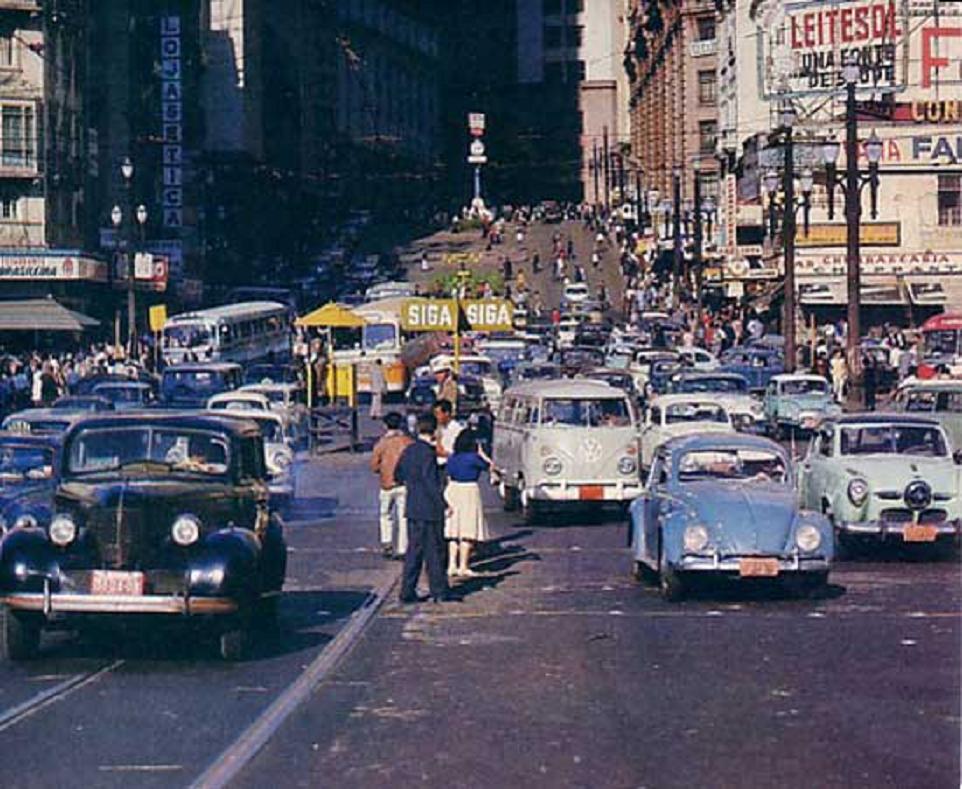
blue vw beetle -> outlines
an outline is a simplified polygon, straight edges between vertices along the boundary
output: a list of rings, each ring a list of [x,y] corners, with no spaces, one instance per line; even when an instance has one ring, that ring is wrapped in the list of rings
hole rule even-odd
[[[659,582],[665,599],[673,601],[683,598],[688,583],[694,576],[708,575],[746,579],[781,578],[798,594],[817,593],[826,586],[834,549],[833,530],[824,515],[798,509],[790,457],[780,445],[763,437],[734,433],[720,433],[674,439],[663,444],[655,455],[646,489],[630,506],[629,542],[637,578]]]
[[[733,348],[725,352],[721,357],[719,371],[738,374],[743,376],[748,380],[750,389],[754,391],[761,391],[765,389],[772,377],[784,372],[784,360],[782,354],[775,349],[755,346]]]

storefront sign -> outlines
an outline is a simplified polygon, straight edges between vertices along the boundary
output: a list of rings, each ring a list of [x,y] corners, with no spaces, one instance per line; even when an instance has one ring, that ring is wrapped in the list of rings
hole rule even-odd
[[[813,223],[809,227],[807,236],[803,227],[797,228],[796,247],[844,247],[847,243],[847,228],[845,224],[819,223]],[[859,232],[860,244],[864,246],[901,246],[900,222],[877,222],[875,223],[861,223]]]
[[[962,274],[962,251],[927,251],[864,253],[860,255],[860,269],[863,274],[889,274],[902,275],[925,274]],[[818,277],[844,274],[847,268],[845,253],[832,253],[816,254],[805,252],[799,252],[796,257],[796,274],[802,277],[811,276]]]
[[[754,15],[758,28],[758,53],[763,99],[789,98],[841,92],[845,91],[844,66],[853,63],[859,66],[857,90],[872,92],[902,90],[906,83],[908,28],[907,8],[902,0],[853,0],[790,2],[769,0],[758,4]]]
[[[0,255],[0,280],[46,280],[91,281],[106,282],[107,267],[106,263],[88,258],[57,255]]]
[[[162,140],[162,224],[164,228],[178,229],[183,226],[183,112],[181,38],[181,18],[177,15],[160,17],[160,57]]]
[[[407,331],[454,331],[457,326],[458,310],[456,301],[452,299],[409,299],[402,304],[401,315],[401,327]],[[470,329],[476,331],[506,331],[512,328],[513,308],[508,300],[486,299],[484,300],[465,300],[460,303]]]

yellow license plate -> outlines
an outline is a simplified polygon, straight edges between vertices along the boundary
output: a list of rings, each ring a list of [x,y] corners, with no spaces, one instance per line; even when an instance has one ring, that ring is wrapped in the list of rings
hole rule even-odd
[[[779,567],[778,560],[773,558],[746,558],[739,561],[739,575],[742,577],[776,577],[779,573]]]
[[[144,594],[145,588],[145,573],[102,570],[93,570],[91,580],[91,595],[103,595],[140,596]]]
[[[903,540],[906,542],[932,542],[936,540],[938,533],[937,528],[932,526],[918,525],[906,525],[903,531]]]

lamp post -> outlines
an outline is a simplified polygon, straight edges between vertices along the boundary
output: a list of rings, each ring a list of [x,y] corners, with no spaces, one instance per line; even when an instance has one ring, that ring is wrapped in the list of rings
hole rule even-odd
[[[879,179],[879,163],[882,153],[882,142],[874,131],[864,147],[869,166],[867,174],[860,171],[858,160],[858,125],[856,113],[856,85],[859,75],[859,67],[853,63],[843,67],[843,77],[846,83],[845,139],[846,167],[844,178],[837,173],[836,164],[841,145],[834,139],[827,140],[822,146],[823,160],[826,166],[826,182],[828,201],[828,218],[834,219],[834,203],[835,189],[840,187],[845,197],[847,242],[846,248],[847,292],[847,320],[846,355],[849,372],[849,405],[856,410],[863,405],[862,372],[860,349],[860,240],[861,192],[867,184],[870,188],[870,212],[872,220],[877,217],[877,198]]]
[[[643,170],[639,165],[634,172],[635,215],[637,231],[640,235],[644,233],[644,197],[642,189]]]
[[[657,228],[655,224],[654,214],[660,209],[660,194],[659,190],[653,188],[646,193],[646,218],[651,227],[653,235],[657,236]]]
[[[673,241],[673,274],[672,304],[676,309],[680,303],[681,277],[682,272],[683,256],[681,225],[681,168],[675,167],[672,174],[672,204],[673,221],[672,225]]]
[[[693,163],[693,247],[692,264],[695,269],[695,273],[698,327],[701,327],[703,308],[703,268],[702,264],[703,248],[701,181],[701,165],[699,160],[695,159]]]
[[[136,300],[134,287],[135,279],[135,271],[134,246],[132,239],[128,239],[127,250],[127,316],[128,326],[127,353],[128,359],[132,360],[136,353],[137,338],[136,327]],[[130,156],[124,156],[120,164],[120,170],[124,185],[128,214],[130,214],[131,202],[131,188],[134,171],[134,166]],[[118,221],[115,220],[115,226],[119,227],[123,218],[123,213],[115,206],[119,214]],[[112,211],[112,221],[114,216]]]

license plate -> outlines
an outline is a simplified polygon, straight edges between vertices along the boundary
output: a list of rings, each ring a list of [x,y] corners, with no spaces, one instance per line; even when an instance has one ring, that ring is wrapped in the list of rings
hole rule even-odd
[[[604,490],[603,486],[597,485],[588,485],[580,487],[579,495],[581,500],[604,500]]]
[[[91,595],[109,595],[140,596],[144,594],[145,584],[145,575],[141,572],[131,572],[100,570],[94,570],[91,579]]]
[[[917,525],[905,525],[903,532],[903,540],[906,542],[932,542],[936,540],[938,532],[937,528],[933,526]]]
[[[773,558],[746,558],[739,561],[739,574],[743,577],[776,577],[779,573],[779,567],[778,560]]]

